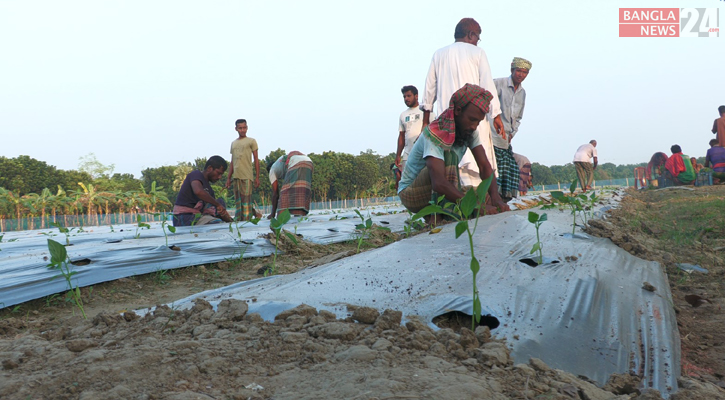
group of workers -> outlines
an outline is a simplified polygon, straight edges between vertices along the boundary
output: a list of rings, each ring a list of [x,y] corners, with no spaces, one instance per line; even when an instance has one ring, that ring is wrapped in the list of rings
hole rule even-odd
[[[396,175],[397,191],[403,205],[412,212],[419,211],[441,195],[451,202],[455,202],[464,196],[465,191],[478,185],[483,180],[492,176],[485,213],[490,214],[510,210],[506,202],[520,193],[525,194],[532,185],[531,164],[526,157],[513,152],[511,141],[517,132],[523,116],[526,94],[522,85],[533,65],[526,59],[515,57],[510,66],[511,76],[493,79],[486,52],[478,46],[482,31],[480,26],[473,18],[464,18],[457,25],[454,32],[455,42],[434,52],[426,79],[422,100],[418,102],[418,89],[413,85],[404,86],[401,90],[407,109],[400,114],[395,164],[391,166]]]
[[[659,186],[664,186],[659,183],[660,179],[669,181],[674,185],[689,185],[694,183],[701,168],[712,168],[713,184],[725,183],[725,105],[718,107],[720,117],[714,121],[712,131],[717,137],[709,141],[710,148],[706,154],[704,165],[698,164],[696,158],[685,155],[679,145],[674,145],[670,148],[672,155],[668,157],[664,152],[658,152],[653,155],[645,170],[645,177],[647,181],[652,182],[657,181]]]
[[[235,202],[235,221],[249,221],[255,218],[261,218],[261,213],[253,209],[252,190],[260,186],[260,169],[257,140],[247,136],[248,124],[245,119],[239,119],[234,123],[238,137],[231,144],[230,152],[232,161],[228,164],[222,157],[217,155],[210,157],[206,163],[203,171],[195,170],[188,174],[182,184],[173,209],[173,226],[189,226],[234,221],[227,211],[224,199],[216,198],[211,183],[220,180],[228,167],[229,171],[225,187],[233,190]],[[293,151],[280,157],[266,166],[272,189],[272,210],[268,216],[269,220],[284,210],[288,210],[293,215],[307,215],[310,210],[312,173],[314,169],[312,160],[301,152]]]
[[[464,196],[464,192],[492,176],[484,212],[491,214],[509,210],[508,201],[532,187],[531,162],[524,156],[513,152],[511,141],[516,135],[523,116],[526,94],[522,85],[533,65],[526,59],[515,57],[510,66],[511,76],[493,79],[485,50],[478,47],[482,31],[480,26],[473,18],[464,18],[456,25],[453,43],[434,52],[426,80],[422,100],[418,102],[418,89],[410,84],[401,89],[407,109],[400,114],[395,163],[391,166],[395,173],[397,191],[403,205],[412,212],[417,212],[441,196],[454,203]],[[174,207],[174,224],[180,226],[232,220],[222,199],[216,199],[210,183],[219,180],[228,167],[226,162],[221,156],[212,156],[207,162],[203,171],[194,171],[187,175]],[[268,219],[285,209],[294,215],[305,215],[309,212],[313,166],[311,159],[300,152],[294,151],[267,165],[272,189],[272,210]],[[239,137],[230,144],[232,157],[226,187],[233,188],[237,221],[246,221],[262,215],[253,209],[252,188],[258,188],[260,169],[256,141],[246,135],[248,128],[246,120],[240,119],[234,124]],[[675,182],[685,184],[693,182],[699,166],[683,154],[679,145],[671,147],[673,156],[668,158],[664,153],[655,153],[646,170],[649,180],[665,174]],[[719,108],[721,117],[714,122],[713,131],[718,136],[711,143],[705,166],[712,166],[716,179],[725,180],[725,105]],[[573,160],[582,191],[590,190],[597,163],[596,140],[578,147]]]

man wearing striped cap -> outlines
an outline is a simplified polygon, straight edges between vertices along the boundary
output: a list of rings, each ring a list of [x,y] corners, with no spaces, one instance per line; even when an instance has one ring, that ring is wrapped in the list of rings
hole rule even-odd
[[[517,133],[523,115],[526,97],[526,93],[521,84],[526,78],[532,66],[531,62],[522,58],[514,57],[511,66],[511,74],[509,77],[493,79],[501,106],[501,118],[508,138],[492,135],[492,139],[498,172],[498,182],[502,197],[506,200],[517,196],[519,187],[520,173],[510,142]]]
[[[486,156],[486,152],[476,129],[489,111],[492,94],[479,86],[472,84],[466,84],[454,93],[450,99],[449,106],[437,119],[424,128],[420,136],[411,149],[406,166],[399,184],[398,193],[404,206],[413,213],[422,210],[431,200],[435,201],[439,195],[443,195],[449,201],[454,203],[465,195],[459,188],[458,164],[465,151],[470,148],[479,167],[481,179],[486,179],[493,174],[493,170]],[[501,200],[494,175],[489,190],[490,204],[486,206],[486,213],[490,214],[502,211],[508,211],[509,207]]]

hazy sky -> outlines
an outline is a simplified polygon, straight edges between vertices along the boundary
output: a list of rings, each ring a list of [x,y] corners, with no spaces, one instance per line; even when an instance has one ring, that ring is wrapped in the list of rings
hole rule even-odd
[[[634,163],[648,160],[652,153],[680,144],[687,155],[704,156],[719,105],[725,104],[725,38],[669,38],[618,38],[618,7],[719,7],[720,30],[725,29],[723,0],[593,1],[349,1],[89,1],[0,1],[0,156],[28,155],[63,169],[77,169],[79,157],[93,152],[103,164],[115,164],[116,170],[140,176],[140,170],[218,154],[228,159],[236,118],[249,120],[249,135],[258,140],[260,158],[277,148],[319,153],[330,150],[356,154],[369,148],[382,155],[395,151],[399,115],[405,108],[399,88],[410,83],[422,90],[433,51],[453,42],[454,25],[463,17],[474,17],[483,28],[481,46],[487,53],[494,77],[507,77],[513,56],[528,58],[534,65],[524,85],[527,91],[526,111],[513,148],[536,162],[548,165],[570,163],[577,146],[597,138],[600,162]]]

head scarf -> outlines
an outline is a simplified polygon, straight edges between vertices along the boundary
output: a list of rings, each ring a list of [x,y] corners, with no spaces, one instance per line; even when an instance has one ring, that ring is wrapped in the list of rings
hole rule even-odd
[[[514,57],[514,58],[511,64],[511,68],[519,68],[523,69],[530,70],[532,66],[531,62],[525,59],[518,57]]]
[[[470,103],[476,106],[485,113],[488,113],[490,102],[493,97],[490,92],[474,84],[467,84],[452,95],[448,109],[443,112],[437,119],[428,125],[423,133],[436,145],[446,150],[450,149],[455,140],[455,119],[454,111],[456,107],[463,108]]]

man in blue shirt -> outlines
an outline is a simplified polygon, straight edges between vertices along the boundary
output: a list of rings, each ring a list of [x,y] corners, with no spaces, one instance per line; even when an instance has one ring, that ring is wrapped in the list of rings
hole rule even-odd
[[[511,76],[504,78],[496,78],[494,82],[501,105],[501,117],[507,137],[506,139],[496,135],[492,135],[492,139],[497,166],[499,188],[504,199],[509,199],[517,196],[520,176],[518,168],[510,142],[517,132],[523,115],[526,97],[526,93],[521,84],[526,78],[532,66],[530,61],[515,56],[511,64]]]

